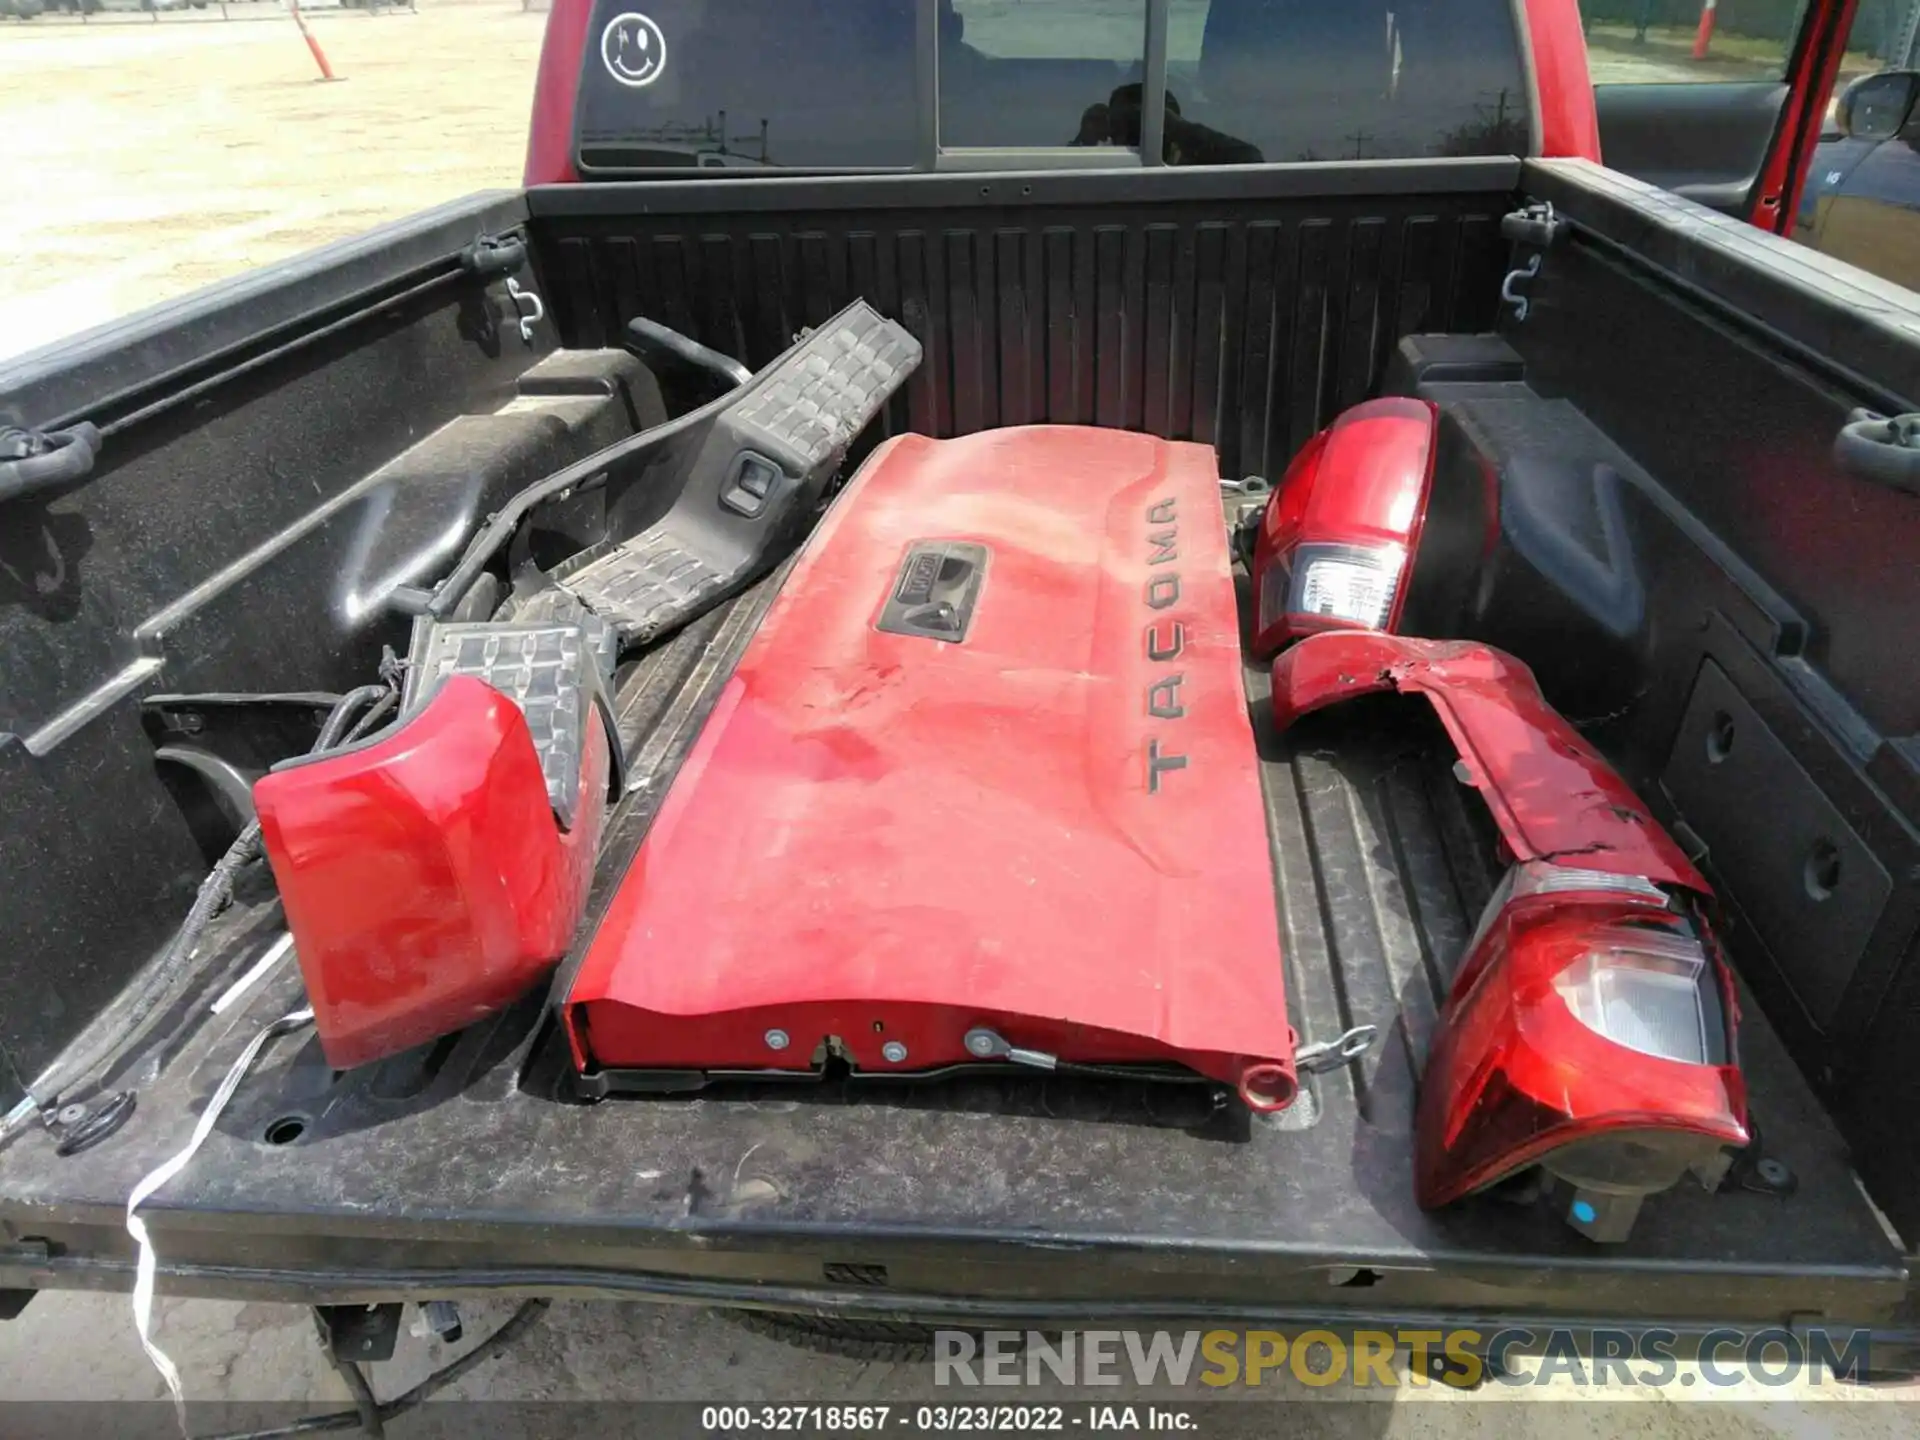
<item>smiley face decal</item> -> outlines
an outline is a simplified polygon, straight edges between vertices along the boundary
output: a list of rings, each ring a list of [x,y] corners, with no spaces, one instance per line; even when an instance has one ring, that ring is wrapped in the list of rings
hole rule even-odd
[[[666,40],[658,25],[647,15],[626,11],[610,21],[603,32],[601,47],[603,61],[610,75],[620,84],[635,88],[647,86],[657,79],[664,70],[667,56]]]

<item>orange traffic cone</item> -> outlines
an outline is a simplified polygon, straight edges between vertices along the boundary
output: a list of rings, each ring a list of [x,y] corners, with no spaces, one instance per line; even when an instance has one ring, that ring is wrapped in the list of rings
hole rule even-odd
[[[298,0],[289,0],[290,12],[302,36],[320,71],[323,80],[332,81],[337,78],[333,72],[324,51],[318,41],[309,30],[299,9]]]

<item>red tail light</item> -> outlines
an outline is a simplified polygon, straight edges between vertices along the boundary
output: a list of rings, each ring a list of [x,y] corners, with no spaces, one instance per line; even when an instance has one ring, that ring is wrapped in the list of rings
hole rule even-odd
[[[1395,630],[1404,605],[1405,583],[1423,524],[1437,448],[1438,411],[1430,402],[1406,398],[1387,398],[1356,406],[1307,444],[1293,462],[1262,516],[1254,550],[1253,571],[1258,608],[1253,653],[1263,659],[1302,635],[1333,629]]]
[[[527,721],[514,702],[480,680],[455,675],[410,719],[368,745],[276,770],[255,784],[256,805],[326,1057],[334,1068],[349,1069],[459,1029],[521,997],[567,949],[586,901],[606,799],[611,751],[600,723],[587,725],[570,828],[560,829]]]
[[[1711,1186],[1724,1174],[1728,1150],[1748,1143],[1744,1087],[1735,1056],[1735,1002],[1730,980],[1705,921],[1652,882],[1535,862],[1517,865],[1490,904],[1442,1014],[1423,1085],[1416,1140],[1416,1185],[1422,1206],[1440,1207],[1538,1164],[1553,1178],[1556,1203],[1573,1226],[1597,1240],[1623,1240],[1642,1201],[1692,1173]]]

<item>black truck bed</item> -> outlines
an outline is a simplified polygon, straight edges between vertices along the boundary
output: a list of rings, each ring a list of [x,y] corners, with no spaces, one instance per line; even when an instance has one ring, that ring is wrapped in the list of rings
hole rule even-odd
[[[1905,1293],[1903,1263],[1854,1182],[1840,1140],[1762,1019],[1750,1009],[1741,1042],[1769,1152],[1798,1176],[1792,1197],[1681,1191],[1652,1201],[1627,1246],[1597,1248],[1539,1208],[1489,1201],[1430,1216],[1412,1202],[1412,1087],[1439,989],[1491,884],[1487,856],[1444,739],[1417,706],[1383,702],[1317,717],[1285,742],[1261,730],[1291,992],[1303,1043],[1378,1022],[1384,1041],[1359,1066],[1309,1079],[1295,1108],[1270,1120],[1211,1106],[1201,1089],[1058,1079],[720,1092],[696,1098],[568,1103],[554,1096],[558,1060],[538,1004],[440,1044],[343,1076],[327,1070],[312,1039],[282,1041],[248,1082],[195,1162],[146,1207],[168,1292],[336,1301],[508,1289],[639,1294],[875,1316],[1055,1322],[1140,1315],[1410,1320],[1431,1314],[1716,1322],[1884,1320]],[[239,1008],[189,1034],[142,1092],[136,1123],[94,1152],[59,1160],[41,1133],[18,1140],[6,1156],[10,1249],[0,1249],[0,1285],[128,1285],[124,1198],[138,1179],[177,1147],[235,1054],[261,1025],[301,1003],[294,970],[286,966]],[[601,888],[612,883],[777,583],[777,577],[655,651],[625,676],[617,703],[644,780],[613,826]],[[251,958],[278,923],[273,908],[235,911],[229,923],[261,933],[235,953]],[[50,1207],[44,1230],[30,1219],[37,1195]]]
[[[1402,336],[1493,330],[1510,255],[1499,217],[1528,197],[1549,199],[1577,230],[1543,267],[1526,326],[1505,325],[1527,393],[1472,403],[1521,420],[1481,437],[1519,457],[1541,436],[1631,479],[1644,613],[1604,633],[1550,585],[1512,606],[1570,715],[1627,717],[1607,753],[1704,846],[1748,981],[1741,1054],[1767,1149],[1798,1177],[1791,1197],[1683,1190],[1650,1202],[1627,1245],[1595,1247],[1540,1209],[1486,1202],[1428,1216],[1412,1202],[1410,1123],[1418,1056],[1440,987],[1489,883],[1480,829],[1419,706],[1340,707],[1263,744],[1292,997],[1303,1042],[1383,1023],[1386,1042],[1358,1068],[1309,1079],[1299,1104],[1272,1123],[1208,1109],[1197,1093],[1058,1081],[566,1103],[539,998],[499,1021],[364,1071],[336,1077],[311,1043],[280,1042],[188,1169],[145,1206],[167,1293],[340,1301],[494,1290],[587,1291],[882,1316],[1056,1322],[1152,1315],[1469,1322],[1508,1316],[1671,1326],[1905,1322],[1906,1265],[1855,1182],[1841,1130],[1897,1223],[1914,1226],[1912,919],[1920,902],[1910,626],[1915,510],[1834,473],[1829,440],[1853,404],[1920,405],[1913,310],[1830,265],[1586,166],[1453,160],[1133,174],[866,177],[574,187],[473,198],[0,368],[0,406],[43,428],[91,418],[109,433],[102,470],[0,525],[0,553],[33,587],[0,593],[0,919],[0,1105],[9,1106],[179,923],[210,857],[157,775],[144,705],[158,692],[340,691],[365,681],[406,620],[359,604],[361,583],[415,574],[419,536],[457,533],[522,486],[661,417],[608,357],[627,316],[650,313],[755,365],[861,294],[924,342],[928,360],[877,428],[949,435],[1033,421],[1121,426],[1215,445],[1225,476],[1274,475],[1313,429],[1382,386]],[[125,1132],[71,1160],[35,1130],[0,1149],[0,1289],[131,1285],[126,1194],[182,1142],[241,1046],[299,999],[290,966],[218,1021],[188,1026],[132,1068],[140,1109]],[[764,585],[662,645],[620,678],[618,704],[643,782],[619,809],[608,845],[630,851],[771,593]],[[1706,661],[1737,686],[1756,767],[1706,784],[1673,757]],[[517,238],[552,318],[523,343],[504,280],[465,248],[480,234]],[[223,918],[226,961],[189,1003],[202,1008],[278,933],[278,911],[256,894]],[[1837,896],[1800,885],[1803,855],[1844,825],[1859,835]],[[1778,842],[1743,862],[1743,836]]]

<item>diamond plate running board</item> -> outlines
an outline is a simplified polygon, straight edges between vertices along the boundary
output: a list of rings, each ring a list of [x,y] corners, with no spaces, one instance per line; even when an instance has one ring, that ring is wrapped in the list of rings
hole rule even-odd
[[[643,645],[676,628],[762,572],[805,527],[849,447],[918,365],[923,351],[911,333],[857,301],[811,333],[753,381],[717,416],[687,470],[683,488],[666,514],[631,538],[596,545],[552,570],[552,578],[615,628],[622,646]]]

